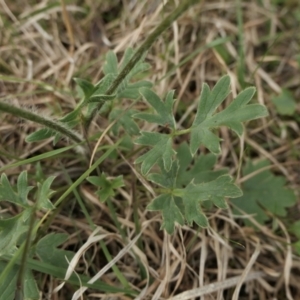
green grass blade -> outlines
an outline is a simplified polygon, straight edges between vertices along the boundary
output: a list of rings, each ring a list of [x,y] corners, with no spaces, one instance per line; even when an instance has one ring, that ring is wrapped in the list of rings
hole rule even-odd
[[[1,168],[0,167],[0,172],[4,171],[5,170],[23,165],[29,164],[34,162],[49,158],[64,152],[69,150],[77,146],[78,145],[72,145],[70,146],[64,147],[59,149],[50,151],[33,157],[9,164]]]

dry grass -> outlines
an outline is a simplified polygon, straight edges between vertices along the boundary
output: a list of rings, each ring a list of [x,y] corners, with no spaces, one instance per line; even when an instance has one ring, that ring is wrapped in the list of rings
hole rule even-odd
[[[146,212],[145,207],[155,193],[150,185],[138,173],[132,163],[134,159],[119,156],[117,165],[104,164],[103,169],[111,176],[124,174],[127,186],[120,189],[118,199],[112,200],[117,212],[117,217],[127,237],[123,239],[113,220],[107,205],[100,202],[89,184],[81,185],[80,192],[94,224],[100,226],[97,238],[84,248],[84,242],[92,237],[93,230],[72,198],[51,224],[51,232],[67,232],[70,237],[65,247],[87,254],[79,256],[76,272],[87,274],[91,277],[102,270],[101,279],[110,285],[119,285],[112,268],[102,271],[107,262],[98,242],[101,238],[107,245],[116,264],[142,299],[300,299],[300,258],[292,253],[291,238],[284,222],[277,219],[278,228],[276,235],[270,227],[257,224],[259,231],[241,225],[241,220],[228,211],[215,210],[209,213],[210,227],[207,231],[183,226],[170,236],[159,230],[162,219],[157,214]],[[225,72],[231,76],[233,96],[241,90],[238,78],[240,69],[245,82],[258,87],[257,100],[270,109],[271,117],[249,125],[247,134],[241,142],[224,127],[220,133],[224,140],[218,166],[228,166],[232,175],[237,176],[240,183],[246,180],[239,172],[240,162],[245,160],[247,154],[240,155],[240,146],[252,150],[250,159],[267,158],[272,162],[271,169],[286,177],[289,185],[299,194],[300,162],[299,118],[280,117],[270,100],[272,95],[280,93],[282,88],[290,88],[296,99],[300,97],[299,53],[300,48],[299,23],[293,14],[300,6],[297,0],[274,6],[269,0],[254,1],[242,1],[243,20],[242,31],[245,47],[245,58],[241,57],[238,37],[240,33],[237,20],[237,1],[203,1],[192,8],[156,41],[147,58],[152,67],[149,79],[155,83],[155,89],[159,96],[174,88],[179,100],[176,104],[180,124],[189,124],[187,111],[193,111],[203,82],[214,84]],[[127,46],[137,47],[173,7],[154,0],[150,1],[76,1],[67,5],[50,1],[0,1],[1,16],[0,21],[0,97],[20,106],[30,107],[44,114],[59,116],[75,107],[73,77],[89,78],[95,83],[102,77],[101,67],[106,52],[112,48],[120,58]],[[28,145],[24,140],[26,135],[35,130],[37,125],[2,114],[0,132],[1,166],[18,159],[31,157],[52,149],[52,140]],[[57,175],[56,188],[68,185],[62,166],[74,182],[87,166],[74,152],[69,155],[41,162],[44,175]],[[223,47],[223,53],[216,48],[204,49],[177,68],[172,69],[196,50],[212,42],[216,37],[231,37]],[[62,283],[47,276],[39,276],[40,287],[45,294]],[[104,295],[88,289],[83,299],[132,299],[124,295]],[[70,299],[75,290],[66,284],[61,290],[54,294],[51,299]],[[104,116],[97,119],[92,126],[93,134],[106,129],[110,122]],[[34,175],[36,165],[28,165],[21,168],[9,169],[6,173],[14,178],[24,168]],[[134,245],[136,234],[135,212],[139,217],[141,228],[139,241]],[[101,143],[113,144],[113,137],[107,134]],[[299,207],[295,207],[291,218],[299,218]],[[140,265],[144,267],[146,278],[141,280]],[[14,208],[7,208],[11,213],[15,213]],[[296,112],[300,113],[299,100]]]

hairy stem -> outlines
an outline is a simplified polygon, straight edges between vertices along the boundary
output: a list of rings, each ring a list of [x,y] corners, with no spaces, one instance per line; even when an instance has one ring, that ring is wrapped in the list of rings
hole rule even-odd
[[[182,14],[192,5],[201,2],[198,0],[186,0],[181,2],[181,3],[168,17],[163,20],[141,45],[130,60],[122,70],[115,80],[113,81],[111,85],[108,89],[105,94],[108,95],[112,95],[116,91],[119,86],[129,73],[139,61],[142,57],[150,48],[158,37]],[[85,120],[84,125],[87,132],[90,124],[96,113],[101,107],[104,103],[100,103],[94,110],[90,116]]]
[[[25,109],[19,108],[9,104],[2,102],[0,102],[0,110],[21,118],[24,119],[38,123],[56,131],[68,137],[77,143],[79,143],[83,142],[83,138],[79,134],[72,130],[66,127],[66,125],[65,125],[60,122],[49,119],[29,111]]]

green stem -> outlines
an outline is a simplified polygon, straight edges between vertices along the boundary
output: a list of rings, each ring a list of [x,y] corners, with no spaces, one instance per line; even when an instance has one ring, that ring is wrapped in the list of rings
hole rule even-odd
[[[33,122],[38,123],[56,131],[68,137],[77,143],[79,143],[83,142],[83,137],[82,139],[81,135],[70,129],[66,127],[63,123],[49,119],[29,111],[25,109],[19,108],[9,104],[2,102],[0,102],[0,110],[9,113],[13,115]]]
[[[168,28],[169,28],[172,23],[192,5],[201,2],[198,0],[185,0],[187,1],[182,1],[180,5],[166,18],[161,22],[142,44],[138,49],[130,60],[125,66],[114,81],[113,81],[111,85],[106,92],[105,95],[112,95],[123,81],[129,73],[139,61],[142,57],[150,48],[158,37]],[[92,120],[96,114],[96,113],[101,107],[104,103],[100,103],[94,110],[89,117],[85,120],[84,125],[87,132]]]
[[[173,189],[172,193],[174,196],[181,197],[183,196],[183,189]]]
[[[242,5],[241,0],[236,0],[236,13],[237,17],[238,33],[238,40],[239,44],[238,51],[239,55],[238,56],[238,63],[237,68],[238,66],[237,74],[238,72],[238,78],[242,88],[245,88],[245,77],[244,79],[245,73],[245,60],[244,41],[244,37],[243,18]]]
[[[172,132],[172,136],[177,136],[187,134],[191,132],[191,128],[187,128],[189,129],[180,130]]]

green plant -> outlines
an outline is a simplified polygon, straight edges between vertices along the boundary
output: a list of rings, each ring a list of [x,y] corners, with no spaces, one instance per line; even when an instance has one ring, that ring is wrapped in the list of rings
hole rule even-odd
[[[283,217],[287,216],[286,208],[295,205],[297,200],[296,196],[292,190],[285,187],[286,183],[286,179],[281,176],[276,176],[267,169],[270,165],[269,161],[263,160],[254,164],[248,160],[247,164],[243,167],[243,175],[246,176],[259,171],[259,173],[247,180],[243,185],[243,195],[238,198],[230,200],[238,208],[248,214],[252,214],[254,218],[258,223],[263,224],[270,220],[270,213],[276,216]],[[248,225],[253,225],[249,220],[245,219],[244,222]],[[239,213],[237,209],[235,213]]]
[[[214,205],[223,209],[227,208],[226,198],[234,198],[236,206],[242,199],[242,191],[234,182],[227,169],[213,170],[218,155],[221,151],[217,128],[227,126],[239,136],[243,134],[244,127],[242,123],[267,116],[267,108],[258,104],[249,104],[255,93],[255,89],[251,87],[244,90],[225,108],[221,105],[230,93],[230,76],[223,76],[212,89],[204,82],[196,113],[191,113],[192,123],[184,129],[178,128],[173,109],[176,100],[174,91],[169,91],[163,100],[151,89],[152,85],[149,81],[137,80],[150,66],[142,61],[155,38],[179,15],[179,11],[166,21],[162,25],[137,51],[127,49],[120,65],[114,52],[108,52],[103,69],[103,77],[96,85],[84,79],[76,78],[79,103],[72,111],[56,120],[40,116],[23,108],[17,108],[7,103],[0,102],[1,110],[46,126],[34,132],[26,138],[27,142],[35,142],[52,137],[55,145],[62,136],[69,138],[88,155],[90,154],[85,142],[90,142],[89,127],[92,119],[98,114],[108,114],[108,119],[115,124],[110,129],[115,136],[122,135],[114,146],[104,146],[99,149],[104,152],[93,165],[89,168],[53,203],[49,200],[53,193],[50,187],[55,178],[52,176],[37,184],[35,189],[28,185],[26,171],[20,174],[15,188],[9,182],[6,175],[2,174],[0,188],[0,201],[8,201],[19,207],[21,211],[18,215],[0,220],[0,266],[2,271],[0,277],[0,294],[12,300],[16,290],[27,299],[38,299],[38,290],[32,275],[32,269],[63,279],[67,264],[65,258],[71,259],[74,253],[56,248],[64,242],[67,236],[52,233],[42,237],[41,232],[46,232],[51,220],[60,206],[71,192],[76,193],[76,188],[85,180],[97,187],[96,193],[102,201],[108,201],[124,183],[121,176],[112,179],[98,169],[99,165],[110,156],[115,154],[116,150],[125,152],[134,147],[132,140],[141,147],[136,150],[138,156],[134,163],[141,164],[141,173],[145,178],[154,183],[157,196],[148,205],[149,210],[161,212],[163,219],[161,228],[172,234],[177,224],[196,224],[202,228],[209,225],[204,208],[209,209]],[[135,292],[128,287],[125,279],[119,278],[124,287],[119,289],[101,283],[90,285],[86,276],[79,276],[79,280],[75,275],[68,279],[71,284],[89,286],[105,292],[122,292],[133,296]],[[126,110],[122,109],[123,98],[131,99],[133,104],[142,97],[150,107],[144,113],[131,107]],[[156,124],[156,132],[140,131],[145,122]],[[63,149],[54,150],[52,154],[45,154],[42,158],[54,156],[61,150],[68,151],[72,146]],[[198,151],[202,145],[212,153],[198,155]],[[33,162],[33,159],[7,166],[2,169]],[[174,143],[181,136],[185,136],[189,143]],[[41,220],[36,219],[36,210],[46,213]],[[282,214],[286,205],[281,205],[280,209],[271,212]],[[89,176],[95,169],[99,172],[98,176]],[[80,203],[83,212],[88,216],[84,204]],[[256,206],[252,212],[260,212]],[[83,134],[79,133],[81,125]],[[181,7],[182,11],[187,7]]]
[[[220,140],[213,130],[221,126],[227,126],[240,136],[243,132],[242,122],[268,115],[266,108],[257,104],[248,104],[255,92],[255,88],[248,88],[239,94],[228,107],[216,114],[217,109],[229,94],[230,90],[230,81],[229,76],[225,76],[220,79],[212,90],[204,83],[198,104],[197,112],[191,127],[183,130],[177,130],[175,121],[172,111],[172,106],[174,102],[173,92],[169,92],[164,102],[152,91],[146,88],[139,90],[145,100],[156,110],[157,114],[139,113],[133,116],[169,129],[169,133],[149,132],[142,132],[135,143],[151,147],[153,148],[138,158],[135,163],[142,163],[141,171],[148,179],[161,186],[160,195],[149,204],[148,209],[161,211],[164,221],[162,226],[171,234],[174,230],[175,222],[182,225],[185,221],[190,225],[194,222],[203,227],[208,225],[207,219],[201,209],[201,202],[209,200],[218,207],[227,208],[225,197],[235,198],[241,196],[242,192],[234,183],[230,176],[225,174],[211,181],[196,183],[194,177],[183,187],[177,182],[178,172],[180,166],[174,147],[174,139],[180,135],[190,135],[190,144],[182,156],[195,155],[200,145],[203,145],[214,154],[220,154]],[[161,173],[148,174],[156,163],[158,163]]]
[[[135,160],[137,164],[141,163],[141,172],[147,179],[161,187],[157,189],[158,196],[148,205],[148,209],[161,211],[163,218],[162,228],[172,235],[176,223],[183,225],[186,221],[190,226],[194,222],[202,227],[208,226],[207,218],[201,208],[203,202],[211,203],[220,208],[227,208],[225,197],[235,198],[241,196],[242,192],[234,183],[232,177],[228,175],[226,169],[218,171],[211,171],[215,161],[215,154],[220,154],[220,141],[215,130],[221,126],[227,126],[240,136],[243,132],[243,122],[268,115],[265,106],[257,104],[248,104],[255,92],[255,88],[248,88],[240,93],[231,103],[228,107],[218,112],[216,111],[230,93],[230,81],[229,76],[223,76],[211,90],[207,84],[203,86],[194,120],[190,127],[185,129],[177,129],[173,111],[174,97],[174,91],[170,91],[166,96],[164,101],[153,91],[149,88],[151,84],[146,81],[141,81],[130,84],[129,79],[133,76],[147,69],[149,66],[141,61],[129,73],[124,82],[116,91],[116,93],[107,97],[105,92],[113,80],[119,73],[116,56],[113,52],[109,52],[104,67],[104,77],[101,81],[94,85],[84,79],[75,79],[83,99],[73,111],[58,121],[69,130],[79,124],[81,119],[87,119],[97,104],[103,103],[101,110],[110,111],[110,119],[116,123],[112,129],[117,136],[121,125],[127,134],[132,136],[138,135],[134,143],[151,148]],[[2,175],[0,194],[1,199],[22,206],[24,210],[17,216],[1,221],[2,235],[1,255],[12,255],[11,249],[20,250],[21,237],[29,227],[30,216],[37,209],[52,209],[60,204],[66,193],[53,205],[48,199],[52,194],[50,186],[54,178],[50,177],[38,185],[36,205],[28,205],[27,196],[31,189],[27,184],[27,176],[25,171],[19,176],[16,193],[11,186],[6,176]],[[39,240],[34,248],[30,252],[31,257],[37,256],[42,262],[47,263],[59,262],[59,268],[65,265],[63,257],[73,255],[53,247],[50,257],[44,255],[45,246],[49,252],[49,245],[58,245],[64,241],[65,236],[51,234]],[[121,176],[115,179],[108,180],[105,175],[87,177],[94,167],[81,177],[77,185],[85,179],[98,187],[100,200],[104,201],[114,195],[115,189],[123,185]],[[130,109],[121,115],[117,104],[119,99],[126,98],[137,99],[140,94],[155,111],[139,112]],[[63,132],[58,132],[52,127],[38,130],[27,137],[27,141],[33,142],[53,136],[55,144]],[[135,119],[157,124],[158,129],[162,128],[169,133],[139,131],[140,123],[133,121]],[[29,269],[25,269],[23,274],[29,280],[30,286],[26,284],[24,292],[29,297],[36,295],[37,291]],[[7,278],[15,278],[17,285],[16,268],[13,264],[7,266],[2,274]],[[190,136],[190,144],[183,144],[175,148],[174,139],[182,135]],[[198,156],[197,151],[200,145],[204,146],[214,154]],[[125,66],[133,55],[133,50],[127,49],[121,68]],[[191,169],[187,170],[194,156],[195,162]],[[157,163],[156,173],[149,173]],[[32,236],[36,237],[37,226],[35,225]],[[8,295],[13,292],[13,288],[4,292]]]

